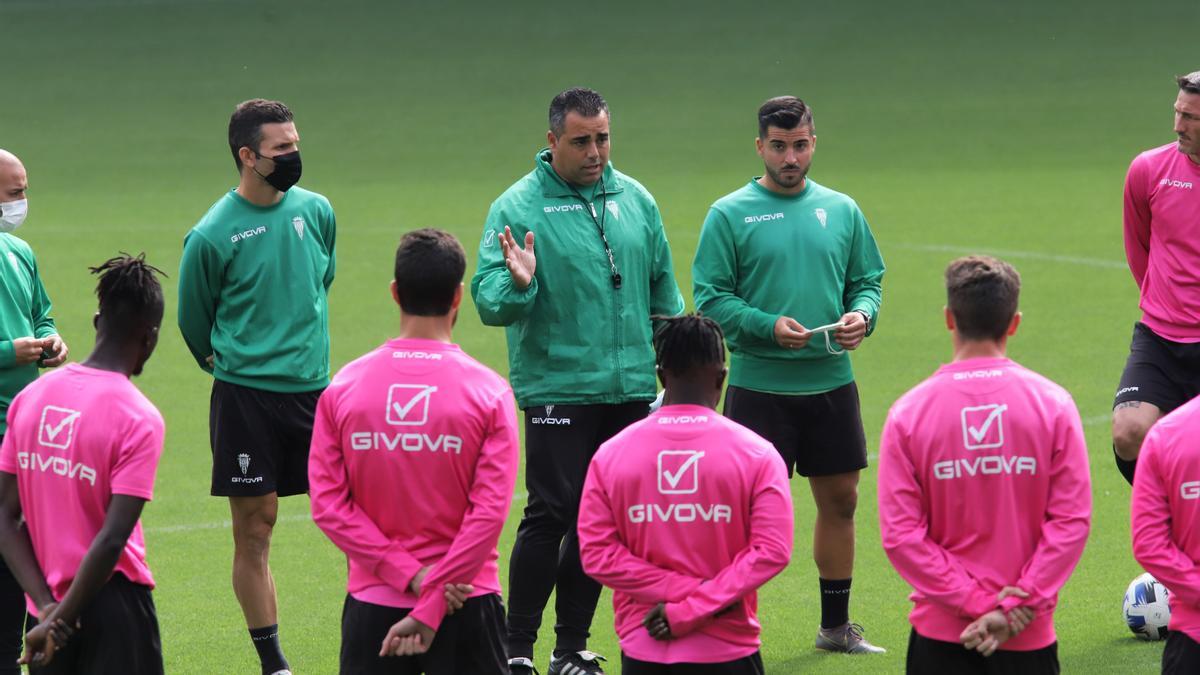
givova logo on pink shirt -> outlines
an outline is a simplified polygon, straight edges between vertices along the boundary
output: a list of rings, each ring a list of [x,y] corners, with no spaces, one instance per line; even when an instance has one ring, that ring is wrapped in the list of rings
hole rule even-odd
[[[387,401],[386,420],[388,424],[400,426],[422,425],[427,423],[430,403],[432,396],[437,390],[437,386],[420,384],[394,384],[389,388]]]
[[[704,451],[688,450],[663,450],[658,455],[657,461],[658,473],[658,489],[661,494],[692,494],[697,492],[699,488],[698,473],[699,460],[704,456]]]
[[[977,450],[1002,447],[1004,443],[1003,420],[1003,414],[1007,409],[1007,405],[1001,404],[990,404],[988,405],[964,407],[961,411],[964,444],[967,450]]]
[[[81,412],[52,405],[48,405],[43,409],[38,429],[38,444],[58,449],[64,449],[68,448],[74,436],[76,421],[80,418]]]

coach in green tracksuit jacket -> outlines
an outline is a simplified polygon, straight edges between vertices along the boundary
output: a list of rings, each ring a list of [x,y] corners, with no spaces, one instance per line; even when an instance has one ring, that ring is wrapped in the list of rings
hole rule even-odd
[[[859,654],[882,650],[863,640],[859,626],[849,623],[848,610],[854,551],[854,520],[859,472],[868,465],[858,394],[848,354],[873,330],[880,305],[884,263],[865,218],[853,199],[806,178],[816,141],[810,108],[792,96],[768,100],[759,110],[758,151],[764,162],[766,174],[714,203],[704,224],[693,266],[694,296],[698,309],[721,324],[732,354],[724,414],[773,442],[790,470],[808,478],[818,512],[814,536],[814,557],[820,573],[822,612],[816,647]]]
[[[656,392],[651,315],[682,313],[683,301],[673,276],[671,256],[657,204],[643,186],[608,164],[609,114],[602,96],[588,89],[571,89],[556,96],[550,106],[550,148],[537,153],[534,170],[519,180],[492,204],[484,229],[471,293],[484,324],[506,327],[511,381],[519,406],[525,410],[527,506],[517,536],[511,560],[508,638],[513,673],[532,672],[533,646],[546,602],[557,583],[557,644],[549,672],[599,672],[598,658],[584,648],[601,587],[582,572],[575,532],[576,510],[590,458],[602,442],[644,415]],[[559,550],[566,536],[565,552],[560,565]]]
[[[14,396],[37,377],[38,367],[55,367],[67,361],[68,348],[58,335],[50,314],[51,303],[40,278],[34,254],[29,244],[10,234],[22,225],[28,212],[27,186],[28,182],[25,167],[15,155],[0,148],[0,441],[5,436],[7,410]],[[16,663],[22,652],[26,609],[24,592],[6,566],[0,560],[0,674],[21,673]]]

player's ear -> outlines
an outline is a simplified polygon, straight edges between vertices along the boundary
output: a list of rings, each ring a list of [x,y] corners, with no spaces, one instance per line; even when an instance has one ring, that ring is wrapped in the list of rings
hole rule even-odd
[[[464,285],[461,281],[459,285],[456,289],[453,300],[452,299],[451,309],[455,311],[459,309],[464,293]]]
[[[1017,311],[1013,316],[1006,332],[1007,336],[1011,337],[1017,332],[1022,316],[1021,312]]]
[[[721,390],[727,377],[728,372],[728,368],[723,367],[717,374],[715,385],[718,392]],[[719,398],[719,392],[718,395]]]
[[[547,142],[549,147],[553,153],[557,148],[558,140],[552,130],[547,130]]]
[[[244,146],[238,149],[238,155],[241,161],[241,169],[252,167],[255,159],[255,154],[253,150],[247,146]]]
[[[956,328],[953,314],[947,305],[943,307],[943,308],[947,330],[953,332]]]
[[[763,156],[764,148],[763,139],[759,136],[755,136],[755,144],[756,150],[759,156]]]
[[[395,280],[392,280],[389,285],[392,298],[397,305],[400,305],[400,302],[398,292],[398,286]]]
[[[664,389],[666,388],[666,382],[664,378],[664,372],[660,365],[655,367],[657,377],[660,383],[663,385]]]
[[[98,326],[100,318],[100,313],[98,310],[93,317],[93,328],[98,330]]]

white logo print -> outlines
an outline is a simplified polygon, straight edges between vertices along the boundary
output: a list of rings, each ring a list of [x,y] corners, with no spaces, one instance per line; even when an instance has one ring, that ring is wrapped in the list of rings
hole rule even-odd
[[[545,406],[545,412],[546,416],[548,416],[552,415],[555,405],[551,404]]]
[[[240,453],[237,457],[239,467],[243,476],[247,475],[251,457],[246,453]]]
[[[266,225],[262,226],[259,226],[251,230],[247,230],[240,233],[235,234],[231,236],[231,242],[235,244],[239,242],[259,235],[264,234],[268,231]]]
[[[387,404],[386,419],[388,424],[401,426],[420,425],[425,424],[428,420],[429,404],[433,393],[437,391],[437,387],[423,384],[395,384],[389,388]]]
[[[484,234],[483,245],[485,247],[491,247],[494,245],[496,238],[496,234],[495,230],[489,230]]]
[[[304,237],[305,222],[301,216],[297,216],[292,219],[292,224],[298,236],[302,241]]]
[[[752,216],[746,216],[743,221],[748,224],[760,222],[782,219],[786,216],[781,212],[776,213]]]
[[[73,439],[76,422],[82,414],[78,411],[49,405],[43,409],[39,425],[38,444],[45,446],[60,449],[66,449]]]
[[[619,204],[614,201],[609,201],[605,200],[605,207],[612,215],[615,219],[619,219]]]
[[[982,406],[964,407],[961,411],[964,444],[967,450],[975,450],[1000,447],[1004,445],[1003,424],[1003,414],[1007,409],[1007,405],[999,404],[991,404]]]
[[[1162,178],[1159,185],[1187,189],[1192,189],[1194,185],[1190,182],[1180,181],[1166,178]]]
[[[826,211],[822,208],[814,208],[814,213],[823,228],[825,228],[827,224],[827,215]]]
[[[698,474],[698,467],[699,461],[704,455],[704,451],[686,450],[664,450],[659,453],[657,460],[658,468],[658,489],[661,494],[692,494],[697,492],[699,487]]]
[[[8,254],[8,258],[14,269],[20,271],[20,266],[18,258],[15,253],[10,251]]]

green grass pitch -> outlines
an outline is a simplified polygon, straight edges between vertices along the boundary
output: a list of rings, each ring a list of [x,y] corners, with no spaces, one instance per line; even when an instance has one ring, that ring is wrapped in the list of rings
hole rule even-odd
[[[490,200],[531,168],[533,155],[544,143],[546,105],[557,90],[580,84],[600,89],[612,106],[613,162],[655,193],[667,223],[678,279],[690,303],[690,263],[707,205],[762,171],[753,149],[755,107],[768,96],[793,92],[813,104],[819,140],[812,177],[859,200],[876,234],[888,265],[879,330],[854,357],[872,452],[890,402],[950,357],[941,319],[940,271],[954,255],[980,251],[1001,254],[1022,271],[1024,321],[1010,354],[1071,389],[1084,417],[1093,466],[1095,513],[1088,550],[1062,595],[1057,617],[1061,659],[1066,672],[1148,672],[1157,668],[1161,646],[1136,642],[1121,623],[1120,594],[1139,570],[1129,551],[1128,488],[1112,467],[1108,415],[1136,312],[1136,290],[1123,262],[1120,219],[1122,176],[1135,152],[1170,141],[1174,75],[1199,68],[1191,32],[1200,11],[1195,2],[832,2],[403,3],[164,0],[5,0],[0,6],[3,52],[0,145],[21,154],[31,174],[31,216],[20,234],[34,245],[62,333],[79,360],[89,351],[94,298],[87,268],[119,250],[143,252],[170,274],[163,339],[139,384],[164,412],[169,430],[154,500],[144,516],[168,673],[250,673],[258,666],[229,583],[231,546],[226,502],[207,496],[209,457],[206,426],[209,380],[190,360],[174,325],[174,283],[183,235],[235,178],[223,134],[233,104],[256,95],[286,100],[297,113],[306,169],[302,185],[330,196],[339,219],[338,274],[330,300],[335,367],[392,336],[398,319],[387,290],[394,244],[405,229],[434,225],[455,232],[473,253]],[[819,609],[811,547],[812,504],[805,484],[795,481],[796,543],[793,564],[759,595],[768,673],[869,673],[902,671],[907,634],[908,587],[890,568],[879,545],[873,468],[863,473],[852,615],[889,654],[856,659],[812,651]],[[285,648],[297,674],[336,671],[345,561],[308,519],[305,498],[285,500],[272,554]],[[506,354],[501,330],[485,328],[467,303],[456,336],[468,352],[504,373]],[[608,593],[595,619],[593,648],[617,660]],[[518,498],[500,546],[504,573],[523,498]],[[547,628],[539,645],[542,668],[553,636]]]

